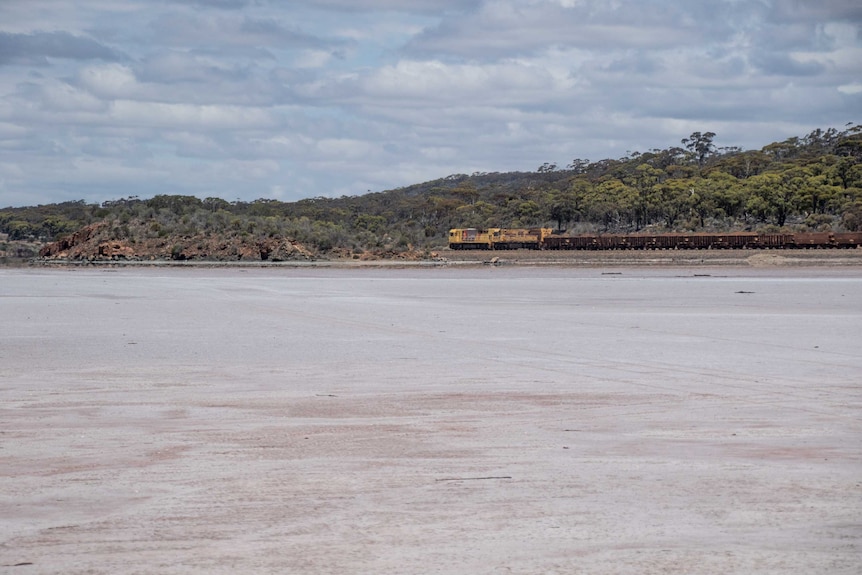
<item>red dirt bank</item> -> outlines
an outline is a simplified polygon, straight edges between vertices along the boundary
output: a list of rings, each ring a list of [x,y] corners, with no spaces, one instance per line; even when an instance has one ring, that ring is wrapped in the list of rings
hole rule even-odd
[[[190,236],[169,236],[133,241],[112,238],[107,223],[97,223],[85,227],[71,235],[43,247],[38,255],[46,259],[69,260],[163,260],[274,261],[303,260],[312,258],[314,254],[300,243],[284,238],[266,238],[262,239],[238,235],[230,237],[200,233]]]
[[[149,238],[138,240],[116,239],[112,233],[109,224],[102,222],[87,226],[72,234],[45,246],[39,252],[39,257],[49,261],[149,261],[166,260],[185,261],[189,260],[206,261],[268,261],[272,262],[313,260],[321,256],[325,259],[370,260],[419,260],[428,258],[429,254],[425,251],[412,249],[402,252],[383,250],[357,253],[345,248],[336,248],[324,254],[320,254],[297,241],[282,237],[257,238],[249,235],[218,235],[201,232],[188,236],[169,236]]]

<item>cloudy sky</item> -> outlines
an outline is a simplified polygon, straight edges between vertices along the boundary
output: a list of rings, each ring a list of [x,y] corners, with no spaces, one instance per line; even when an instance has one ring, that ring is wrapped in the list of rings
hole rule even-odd
[[[862,3],[857,0],[292,0],[0,0],[0,208],[83,199],[89,202],[170,193],[243,200],[352,195],[395,188],[456,173],[533,170],[546,161],[564,166],[576,158],[597,160],[676,145],[693,131],[716,131],[716,144],[750,149],[816,129],[862,123]]]

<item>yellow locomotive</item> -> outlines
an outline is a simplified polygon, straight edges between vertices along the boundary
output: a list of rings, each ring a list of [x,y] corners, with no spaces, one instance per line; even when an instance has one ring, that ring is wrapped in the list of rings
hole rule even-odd
[[[546,238],[552,234],[553,230],[549,228],[534,228],[524,229],[502,228],[458,228],[449,230],[449,247],[454,250],[471,249],[494,250],[515,249],[543,249]]]
[[[489,229],[479,228],[458,228],[449,230],[449,247],[454,250],[473,249],[479,249],[488,250],[493,249],[493,244],[492,235],[499,232],[501,228],[493,228]]]

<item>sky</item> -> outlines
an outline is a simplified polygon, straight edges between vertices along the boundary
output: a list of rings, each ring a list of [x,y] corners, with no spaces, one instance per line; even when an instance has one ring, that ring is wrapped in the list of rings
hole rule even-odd
[[[753,149],[816,129],[862,122],[862,2],[855,0],[283,0],[0,0],[0,206],[24,206],[79,200],[94,203],[133,196],[180,194],[240,201],[349,196],[392,189],[460,173],[532,171],[547,162],[564,167],[576,158],[596,161],[675,145],[695,131],[716,133],[715,145]]]

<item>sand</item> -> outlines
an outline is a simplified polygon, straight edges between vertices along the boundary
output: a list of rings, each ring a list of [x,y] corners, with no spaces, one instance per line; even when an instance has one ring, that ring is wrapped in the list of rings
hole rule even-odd
[[[595,573],[735,573],[862,573],[862,268],[528,268],[487,266],[473,269],[0,269],[0,573]]]

